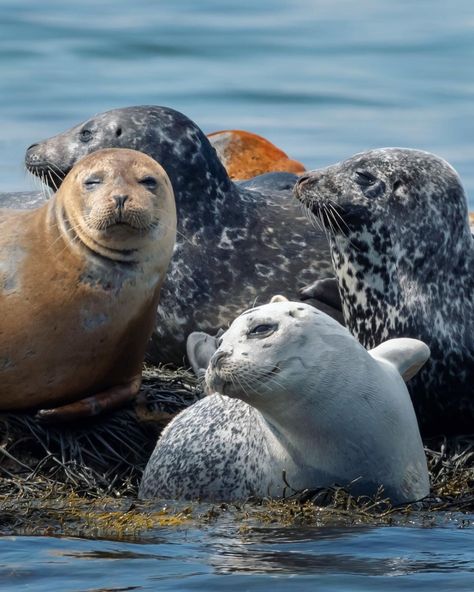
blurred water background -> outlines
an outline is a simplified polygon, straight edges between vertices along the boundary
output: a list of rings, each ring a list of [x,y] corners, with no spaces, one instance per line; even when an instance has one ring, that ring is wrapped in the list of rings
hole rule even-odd
[[[184,112],[206,132],[237,127],[263,134],[309,168],[320,167],[345,158],[358,151],[381,146],[407,146],[433,151],[450,161],[460,173],[474,208],[474,6],[471,0],[357,0],[100,0],[63,1],[55,0],[2,0],[0,24],[0,191],[34,188],[23,169],[23,153],[29,144],[69,128],[96,113],[116,107],[141,104],[167,105]]]
[[[371,147],[406,146],[430,150],[449,160],[461,175],[474,209],[474,4],[469,0],[223,0],[83,0],[0,0],[0,191],[35,189],[23,168],[23,153],[29,144],[64,130],[98,112],[121,106],[144,104],[167,105],[184,112],[207,132],[228,128],[243,128],[262,134],[310,168],[324,166]],[[399,590],[474,590],[473,531],[467,516],[463,529],[449,521],[432,528],[279,529],[270,527],[242,536],[237,527],[209,527],[199,530],[159,529],[147,540],[116,541],[22,537],[0,537],[0,590],[223,590]]]

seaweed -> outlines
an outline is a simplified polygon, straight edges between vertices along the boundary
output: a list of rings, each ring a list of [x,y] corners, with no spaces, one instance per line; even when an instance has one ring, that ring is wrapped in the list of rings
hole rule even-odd
[[[200,525],[231,514],[243,532],[255,524],[309,525],[334,524],[408,524],[414,522],[428,526],[436,522],[442,514],[456,512],[464,515],[474,512],[474,436],[442,437],[426,441],[425,446],[431,482],[431,496],[420,502],[400,507],[393,507],[381,489],[374,498],[352,496],[349,488],[336,487],[293,492],[282,500],[248,500],[242,504],[167,505],[162,502],[147,503],[136,500],[139,479],[160,431],[173,416],[200,398],[202,393],[195,377],[185,370],[145,367],[142,388],[135,404],[109,415],[75,425],[59,426],[43,425],[30,415],[7,413],[0,415],[0,534],[73,534],[77,536],[120,538],[138,536],[157,527],[179,527],[194,522]],[[468,516],[462,524],[470,524]]]

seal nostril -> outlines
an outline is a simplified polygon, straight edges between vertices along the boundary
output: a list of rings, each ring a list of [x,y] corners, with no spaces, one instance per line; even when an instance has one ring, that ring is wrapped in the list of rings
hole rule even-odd
[[[128,198],[128,195],[121,195],[117,196],[114,196],[114,200],[116,204],[116,208],[119,209],[123,209],[124,205]]]
[[[221,360],[226,357],[230,356],[230,352],[223,350],[217,350],[211,358],[210,363],[211,368],[216,368]]]
[[[38,145],[38,143],[35,143],[33,144],[28,147],[26,152],[28,153],[29,152],[33,149],[37,147]]]
[[[303,175],[297,180],[296,185],[297,189],[302,189],[303,187],[309,183],[315,184],[319,181],[320,177],[321,176],[317,173],[313,172],[312,173],[308,173]]]

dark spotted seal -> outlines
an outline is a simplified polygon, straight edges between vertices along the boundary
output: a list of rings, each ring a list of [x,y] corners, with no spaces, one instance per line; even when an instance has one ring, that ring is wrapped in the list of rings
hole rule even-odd
[[[429,349],[418,340],[406,339],[389,340],[368,353],[342,326],[325,314],[300,302],[276,302],[244,312],[223,335],[207,369],[206,380],[208,390],[216,392],[183,411],[163,432],[144,472],[139,495],[145,497],[223,500],[285,496],[299,490],[353,483],[351,490],[355,495],[375,495],[380,485],[395,504],[413,501],[428,495],[429,489],[427,465],[413,407],[404,382],[416,373],[429,357]]]
[[[409,385],[423,433],[472,432],[474,424],[474,266],[473,238],[469,227],[466,198],[459,177],[449,164],[437,156],[417,150],[389,148],[369,151],[322,170],[308,173],[297,182],[295,196],[305,204],[330,232],[331,253],[338,279],[346,325],[364,346],[370,348],[388,338],[405,336],[418,338],[429,344],[432,359]]]
[[[15,411],[41,409],[40,416],[46,419],[64,420],[118,406],[135,395],[140,387],[142,365],[148,340],[153,328],[159,293],[173,252],[176,230],[176,210],[170,181],[160,165],[142,152],[120,149],[107,149],[87,156],[74,166],[53,198],[38,208],[29,210],[0,209],[0,410]]]
[[[150,352],[152,360],[182,363],[187,335],[195,329],[211,333],[228,324],[235,316],[258,300],[267,301],[274,293],[282,292],[289,297],[297,297],[299,289],[319,278],[333,275],[328,246],[323,233],[315,231],[290,193],[297,177],[287,173],[272,173],[239,185],[232,182],[205,135],[195,124],[182,114],[165,107],[144,106],[113,110],[96,116],[66,132],[29,147],[26,156],[26,168],[47,181],[54,189],[79,158],[103,147],[125,147],[143,151],[161,163],[170,178],[175,194],[178,216],[177,245],[166,281],[162,289],[156,330]],[[330,306],[326,312],[337,314]]]

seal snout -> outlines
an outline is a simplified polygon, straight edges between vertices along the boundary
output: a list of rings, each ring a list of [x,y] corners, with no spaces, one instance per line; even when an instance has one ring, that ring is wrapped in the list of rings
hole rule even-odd
[[[232,351],[224,350],[217,350],[211,358],[210,363],[210,367],[212,370],[217,369],[219,369],[221,361],[226,358],[230,357],[232,353]]]
[[[295,193],[300,197],[302,192],[317,184],[320,180],[322,178],[322,174],[318,171],[311,171],[299,177],[296,183],[295,188]]]
[[[27,148],[25,159],[25,163],[28,168],[33,167],[33,168],[41,164],[42,160],[37,149],[39,145],[38,143],[34,143]]]
[[[117,196],[113,196],[113,197],[115,204],[117,210],[123,210],[125,203],[129,198],[129,196],[127,195],[115,195]]]

